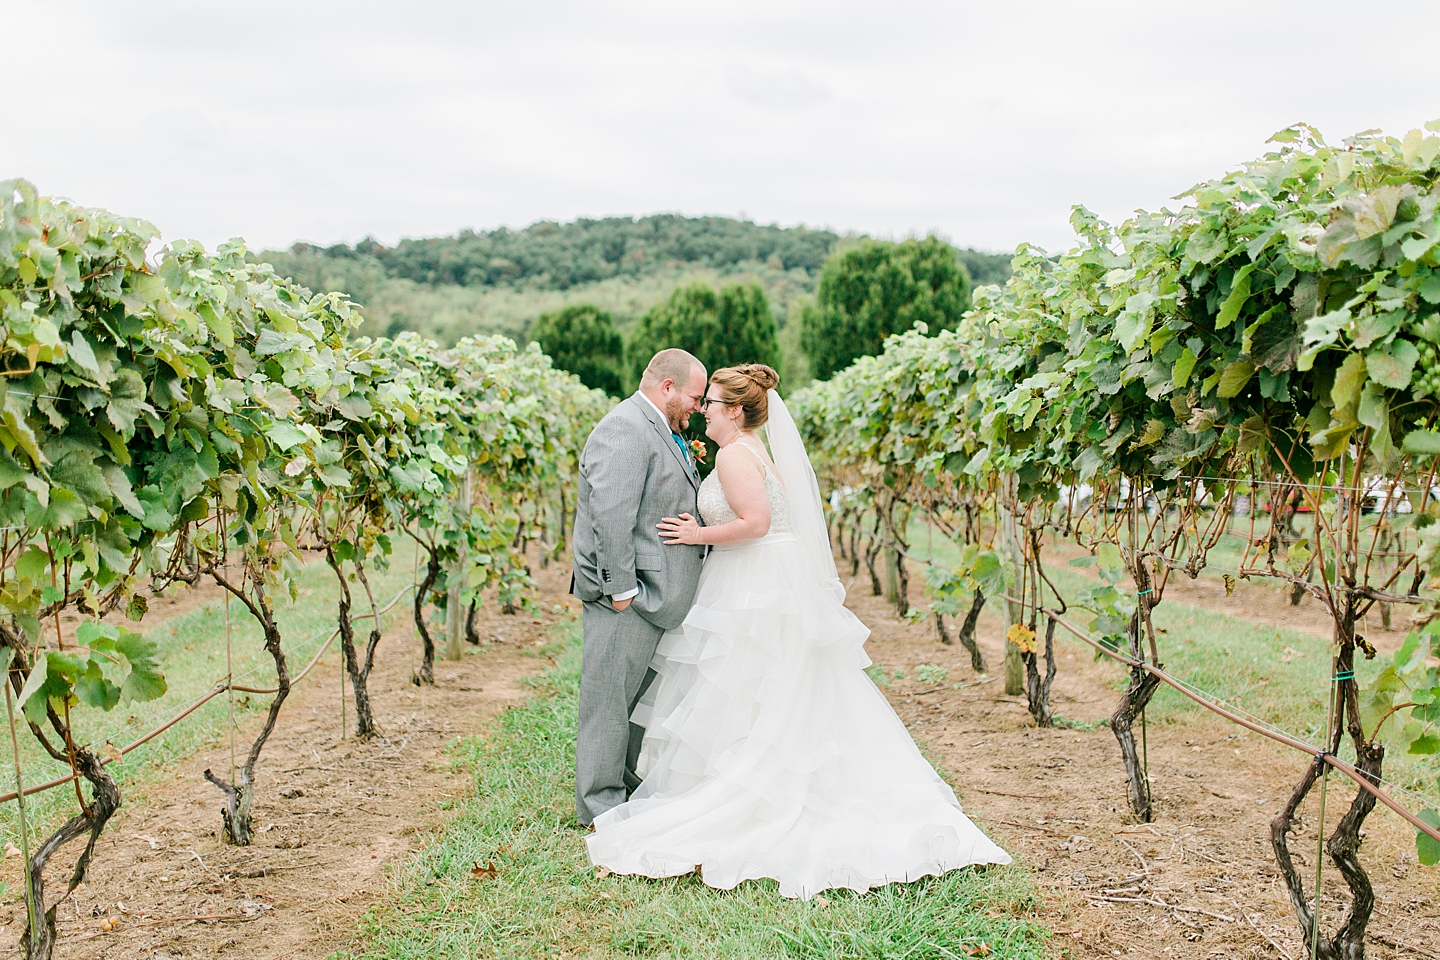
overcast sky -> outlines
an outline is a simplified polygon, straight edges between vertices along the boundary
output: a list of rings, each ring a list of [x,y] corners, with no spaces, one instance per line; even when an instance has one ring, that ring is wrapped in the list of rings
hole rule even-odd
[[[1297,119],[1315,123],[1332,141],[1373,126],[1398,135],[1440,115],[1432,42],[1440,32],[1440,3],[1346,2],[869,2],[490,2],[486,0],[165,2],[0,0],[6,26],[7,121],[0,135],[0,177],[25,176],[46,193],[152,220],[168,238],[195,237],[209,245],[239,234],[256,247],[435,235],[550,219],[655,213],[718,214],[895,236],[938,232],[960,245],[1006,251],[1025,239],[1054,250],[1069,245],[1068,208],[1078,202],[1116,220],[1263,153],[1267,136]]]

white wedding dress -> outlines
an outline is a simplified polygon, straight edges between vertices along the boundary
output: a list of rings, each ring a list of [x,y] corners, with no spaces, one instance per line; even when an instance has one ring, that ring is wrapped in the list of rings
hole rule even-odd
[[[633,718],[647,728],[638,771],[644,780],[627,802],[600,815],[587,842],[591,862],[617,873],[669,878],[699,869],[705,884],[725,890],[751,879],[774,878],[785,897],[807,898],[835,886],[859,891],[977,864],[1011,862],[964,814],[952,791],[921,755],[907,730],[863,669],[871,663],[862,649],[870,631],[840,602],[844,592],[815,574],[817,560],[792,527],[790,496],[767,465],[765,483],[772,515],[769,534],[757,540],[714,547],[702,568],[695,604],[680,627],[663,635],[652,665],[658,674]],[[698,509],[708,526],[736,519],[714,471],[699,488]]]

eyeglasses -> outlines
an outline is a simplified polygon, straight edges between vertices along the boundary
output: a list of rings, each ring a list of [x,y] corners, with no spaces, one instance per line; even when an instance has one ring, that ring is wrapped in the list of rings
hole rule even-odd
[[[707,408],[712,404],[718,404],[722,406],[726,406],[730,405],[721,399],[709,397],[708,396],[699,402],[702,410]]]

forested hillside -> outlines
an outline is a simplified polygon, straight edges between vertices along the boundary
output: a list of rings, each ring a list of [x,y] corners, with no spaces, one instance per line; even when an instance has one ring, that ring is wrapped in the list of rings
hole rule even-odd
[[[543,289],[562,289],[619,276],[642,276],[655,264],[678,262],[723,269],[746,263],[763,263],[772,270],[817,272],[840,237],[831,231],[761,225],[719,217],[686,218],[674,215],[659,215],[637,219],[578,220],[564,225],[541,221],[517,232],[502,228],[482,234],[467,229],[452,237],[402,240],[393,250],[362,241],[354,252],[370,252],[392,275],[417,281],[472,286],[521,284]]]
[[[274,265],[277,271],[312,289],[342,289],[362,305],[367,335],[394,334],[409,328],[448,343],[466,335],[498,332],[523,341],[529,326],[541,313],[578,303],[593,304],[613,314],[622,330],[679,286],[695,282],[757,282],[765,290],[783,334],[795,303],[814,294],[823,263],[837,247],[853,240],[828,230],[767,225],[721,217],[686,217],[664,214],[638,218],[583,219],[563,224],[541,221],[520,230],[462,231],[450,237],[407,239],[390,248],[371,240],[321,247],[299,242],[286,251],[266,251],[256,257]],[[975,284],[1002,283],[1009,273],[1009,255],[962,250],[957,253]]]

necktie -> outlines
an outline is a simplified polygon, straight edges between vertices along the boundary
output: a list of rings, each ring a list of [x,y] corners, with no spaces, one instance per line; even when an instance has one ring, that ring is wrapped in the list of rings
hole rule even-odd
[[[690,453],[684,440],[679,434],[672,432],[672,437],[675,441],[680,449],[682,457],[688,466],[690,463]]]

